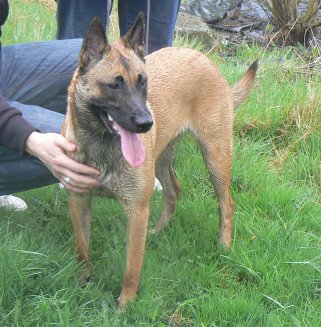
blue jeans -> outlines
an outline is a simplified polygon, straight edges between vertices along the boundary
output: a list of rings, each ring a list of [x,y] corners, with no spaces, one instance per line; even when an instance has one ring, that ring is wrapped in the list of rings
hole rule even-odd
[[[59,133],[63,122],[66,109],[67,89],[77,65],[82,39],[54,41],[12,45],[3,47],[0,65],[0,94],[7,99],[9,103],[19,109],[22,113],[24,118],[36,128],[45,133],[52,132]],[[0,146],[0,195],[9,194],[51,184],[58,182],[48,169],[37,159],[27,154],[20,158],[18,152]]]
[[[57,32],[58,39],[66,39],[84,37],[90,21],[96,16],[100,18],[105,27],[107,24],[107,0],[58,0],[57,22],[58,34]],[[173,37],[177,14],[180,4],[180,0],[150,0],[149,37],[148,43],[149,53],[160,49],[164,47],[171,46]],[[146,21],[147,15],[147,0],[118,0],[119,27],[121,36],[124,36],[129,29],[133,24],[138,14],[142,11]]]

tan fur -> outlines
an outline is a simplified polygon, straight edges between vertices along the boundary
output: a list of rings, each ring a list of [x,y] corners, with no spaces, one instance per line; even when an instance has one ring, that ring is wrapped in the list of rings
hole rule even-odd
[[[193,132],[199,143],[217,195],[220,209],[220,242],[227,247],[232,243],[233,202],[230,193],[230,177],[232,161],[232,137],[234,106],[244,100],[255,77],[255,71],[250,69],[233,90],[229,86],[219,71],[208,58],[199,52],[188,49],[166,48],[147,56],[145,66],[148,76],[148,103],[154,119],[154,124],[150,131],[141,135],[146,150],[146,159],[143,165],[137,168],[131,168],[122,159],[117,162],[117,169],[109,169],[112,162],[104,163],[99,162],[100,153],[95,153],[89,159],[80,140],[75,117],[75,99],[77,92],[79,73],[75,74],[69,90],[68,110],[62,133],[70,140],[77,144],[78,152],[75,158],[101,170],[101,181],[104,187],[92,190],[93,194],[115,197],[121,202],[128,216],[128,243],[126,269],[123,286],[119,300],[120,307],[124,307],[128,301],[134,297],[138,290],[146,240],[150,197],[153,191],[155,171],[163,186],[164,206],[158,223],[152,232],[158,232],[166,226],[175,209],[176,200],[180,190],[179,183],[171,167],[173,156],[173,142],[180,133],[189,128]],[[121,41],[111,45],[111,50],[91,72],[90,78],[99,80],[120,74],[124,76],[127,83],[131,83],[143,66],[132,50],[128,48]],[[90,196],[70,193],[70,207],[75,233],[76,249],[80,260],[86,261],[84,280],[89,272],[88,268],[90,233]],[[124,73],[120,60],[120,55],[128,59],[131,69]],[[108,69],[102,70],[111,60],[113,64],[112,71]]]

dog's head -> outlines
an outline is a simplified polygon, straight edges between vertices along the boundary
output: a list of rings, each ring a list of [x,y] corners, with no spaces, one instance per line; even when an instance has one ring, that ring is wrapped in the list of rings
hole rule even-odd
[[[99,19],[95,18],[90,25],[81,49],[78,70],[78,77],[75,88],[75,108],[80,108],[77,113],[78,119],[86,121],[104,134],[108,133],[112,136],[120,136],[123,155],[131,166],[138,166],[144,161],[144,149],[138,133],[148,132],[153,124],[152,116],[146,105],[147,99],[147,75],[144,65],[144,21],[143,14],[140,14],[132,27],[122,39],[112,44],[108,43],[104,29]]]

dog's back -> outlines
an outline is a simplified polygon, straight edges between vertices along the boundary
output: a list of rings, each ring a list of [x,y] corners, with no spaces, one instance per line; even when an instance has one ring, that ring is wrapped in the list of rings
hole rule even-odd
[[[232,89],[228,84],[217,67],[203,54],[192,49],[172,48],[164,48],[146,57],[146,67],[149,79],[148,86],[149,94],[148,99],[151,109],[155,115],[157,140],[156,141],[156,157],[163,151],[167,144],[175,138],[182,131],[189,129],[197,136],[205,130],[220,137],[225,136],[231,137],[234,113],[235,108],[246,99],[254,81],[257,67],[257,62],[253,64],[239,82]]]

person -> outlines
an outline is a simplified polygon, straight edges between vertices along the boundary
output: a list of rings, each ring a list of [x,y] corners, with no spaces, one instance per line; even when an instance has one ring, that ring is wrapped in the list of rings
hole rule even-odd
[[[148,54],[165,47],[172,45],[176,19],[180,5],[181,0],[164,0],[160,1],[136,0],[118,0],[118,8],[119,28],[121,36],[125,35],[133,24],[140,11],[144,12],[145,19],[148,26],[148,41],[145,45],[148,43]],[[109,0],[57,0],[57,35],[58,39],[83,38],[89,24],[94,17],[99,17],[105,27],[107,26],[108,16],[107,14],[111,7],[113,1]]]
[[[15,199],[10,194],[60,182],[69,190],[77,192],[87,192],[93,186],[100,184],[96,177],[100,174],[98,170],[75,161],[65,153],[76,151],[76,145],[69,142],[59,133],[63,122],[66,108],[67,89],[77,64],[83,36],[92,17],[98,14],[101,16],[106,5],[106,1],[94,1],[101,6],[94,7],[92,1],[58,1],[57,14],[58,40],[11,45],[2,47],[0,42],[0,206],[12,207],[19,210],[19,206],[15,206]],[[180,1],[165,0],[151,2],[149,16],[150,22],[149,36],[150,52],[171,44]],[[147,13],[147,1],[127,1],[119,0],[120,29],[123,36],[140,11]],[[1,29],[7,18],[9,10],[8,0],[0,0],[0,39]],[[108,15],[102,17],[102,21],[107,25]],[[67,23],[70,18],[72,23],[73,29]],[[91,5],[96,10],[90,10]]]

